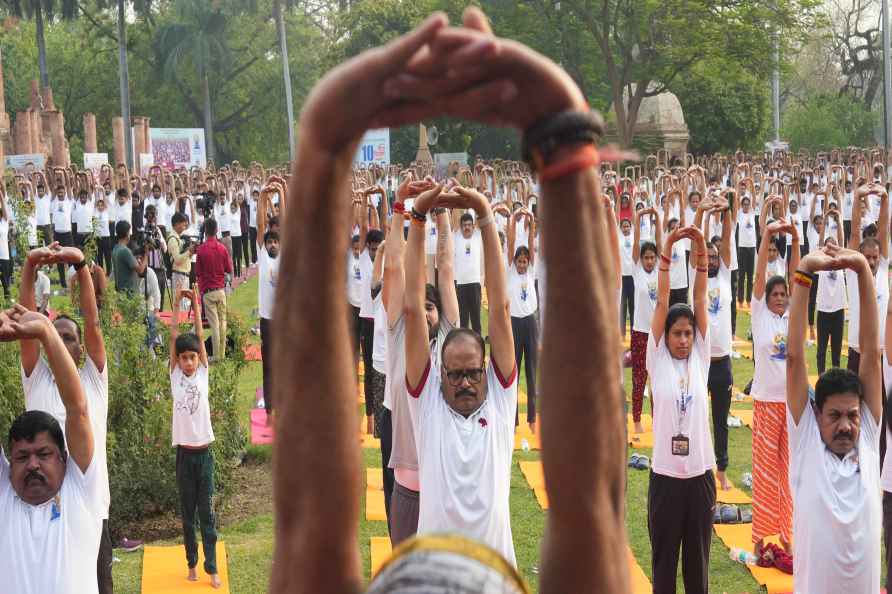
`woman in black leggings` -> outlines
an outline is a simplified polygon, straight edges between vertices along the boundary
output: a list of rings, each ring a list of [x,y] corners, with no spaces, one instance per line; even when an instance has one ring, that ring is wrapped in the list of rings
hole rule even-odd
[[[537,320],[538,300],[534,285],[534,255],[526,246],[519,246],[515,252],[516,222],[523,217],[528,217],[529,238],[535,237],[535,222],[532,213],[525,209],[519,209],[509,218],[508,237],[508,253],[514,256],[508,268],[508,290],[510,301],[511,322],[514,339],[516,364],[519,371],[523,361],[528,396],[527,409],[527,421],[532,432],[535,432],[536,418],[536,379],[538,340],[538,324]]]
[[[828,340],[831,346],[831,365],[835,368],[840,367],[840,360],[845,319],[846,292],[844,271],[818,271],[816,296],[817,324],[817,351],[816,356],[819,375],[825,371]],[[843,225],[837,210],[829,210],[826,215],[826,219],[821,219],[820,215],[814,216],[815,229],[818,233],[818,245],[811,249],[817,249],[831,243],[842,245],[843,237]],[[835,218],[835,237],[829,234],[830,220]]]

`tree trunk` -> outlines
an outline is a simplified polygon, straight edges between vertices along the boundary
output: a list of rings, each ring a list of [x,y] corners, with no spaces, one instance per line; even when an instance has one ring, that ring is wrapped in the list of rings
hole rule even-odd
[[[202,86],[204,109],[204,125],[206,140],[206,145],[208,161],[213,161],[215,158],[215,148],[213,136],[213,119],[211,107],[211,102],[208,75],[206,69],[202,78]]]
[[[42,89],[49,87],[49,83],[47,63],[44,24],[42,4],[39,1],[36,5],[35,19],[36,31],[36,41],[38,49],[40,82]]]
[[[138,169],[138,162],[134,158],[133,151],[129,89],[129,77],[126,46],[125,0],[117,0],[118,11],[117,20],[117,26],[119,53],[119,87],[122,119],[124,124],[124,152],[128,169],[133,171],[135,161]]]
[[[274,5],[274,15],[276,20],[280,46],[280,51],[283,64],[283,74],[285,89],[288,126],[289,155],[291,161],[295,161],[295,128],[293,102],[286,34],[285,33],[284,18],[282,12],[281,0],[275,0]]]

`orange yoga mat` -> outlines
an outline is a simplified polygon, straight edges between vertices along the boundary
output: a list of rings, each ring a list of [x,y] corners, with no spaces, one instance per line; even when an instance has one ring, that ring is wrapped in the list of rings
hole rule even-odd
[[[374,536],[370,538],[370,555],[371,577],[375,576],[377,572],[384,563],[392,554],[391,540],[387,537]]]
[[[727,490],[722,490],[719,485],[718,481],[716,479],[716,498],[719,503],[734,504],[748,504],[752,503],[750,496],[735,486],[729,481],[731,484],[731,488]]]
[[[538,431],[534,434],[527,423],[521,422],[515,430],[514,450],[519,450],[523,449],[523,440],[526,439],[529,450],[541,450],[540,437]]]
[[[774,568],[766,568],[746,565],[756,581],[767,589],[768,594],[779,594],[793,592],[793,576],[784,573]],[[751,551],[753,547],[752,538],[752,524],[716,524],[713,529],[728,549],[736,547]],[[769,537],[766,541],[780,544],[776,537]]]
[[[386,516],[385,499],[383,490],[366,489],[366,519],[369,521],[386,521]]]
[[[180,545],[174,546],[145,546],[142,567],[141,594],[178,594],[198,592],[230,593],[226,550],[224,541],[218,541],[216,549],[218,573],[222,582],[221,588],[215,589],[211,586],[209,576],[203,572],[203,557],[202,548],[199,544],[198,582],[187,581],[188,570],[184,547]]]

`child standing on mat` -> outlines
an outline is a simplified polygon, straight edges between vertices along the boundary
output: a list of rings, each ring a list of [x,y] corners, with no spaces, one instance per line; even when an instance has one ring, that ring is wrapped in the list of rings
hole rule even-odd
[[[219,588],[221,584],[216,565],[216,545],[217,537],[212,502],[214,490],[214,463],[209,446],[214,440],[209,403],[209,370],[203,335],[200,301],[197,290],[179,290],[174,298],[170,340],[170,377],[173,402],[172,427],[172,443],[177,448],[176,463],[176,480],[181,507],[183,531],[190,581],[197,581],[198,549],[195,532],[195,516],[197,511],[201,530],[205,572],[210,575],[212,587]],[[179,305],[183,298],[191,302],[194,315],[194,333],[178,334]]]

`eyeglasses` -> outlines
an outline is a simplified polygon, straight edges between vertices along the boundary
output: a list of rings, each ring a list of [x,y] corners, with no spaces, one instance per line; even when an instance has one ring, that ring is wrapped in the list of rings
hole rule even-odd
[[[481,382],[485,368],[478,368],[459,370],[449,370],[444,367],[447,379],[452,386],[460,386],[462,383],[464,378],[467,378],[470,384],[475,385]]]

